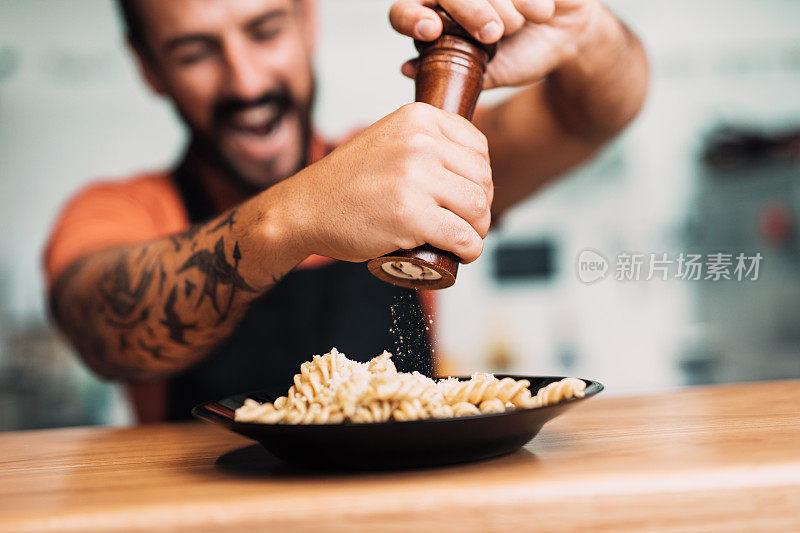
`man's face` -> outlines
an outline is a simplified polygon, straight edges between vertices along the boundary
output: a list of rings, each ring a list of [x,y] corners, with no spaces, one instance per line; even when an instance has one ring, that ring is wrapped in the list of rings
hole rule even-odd
[[[264,188],[296,172],[303,163],[310,133],[310,117],[314,91],[311,55],[314,30],[309,0],[137,0],[146,50],[143,59],[148,79],[155,88],[171,98],[203,149],[231,175],[251,188]]]

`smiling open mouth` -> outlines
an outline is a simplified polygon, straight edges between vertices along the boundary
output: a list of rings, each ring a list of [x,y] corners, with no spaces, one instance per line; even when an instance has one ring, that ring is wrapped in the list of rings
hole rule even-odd
[[[277,103],[269,103],[260,105],[235,113],[227,123],[226,126],[235,132],[257,136],[268,136],[276,130],[282,121],[287,115],[288,107]]]
[[[220,124],[220,140],[222,148],[230,157],[237,158],[241,164],[252,163],[258,165],[272,162],[283,155],[296,149],[300,128],[298,115],[289,103],[278,100],[273,100],[267,103],[250,105],[246,108],[228,113]]]

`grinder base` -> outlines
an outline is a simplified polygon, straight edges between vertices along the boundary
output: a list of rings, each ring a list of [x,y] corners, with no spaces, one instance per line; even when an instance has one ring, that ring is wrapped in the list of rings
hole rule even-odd
[[[383,281],[406,288],[425,290],[433,290],[446,288],[452,286],[455,282],[459,261],[457,257],[451,253],[442,251],[430,246],[424,246],[411,250],[399,250],[369,261],[367,265],[370,272]]]

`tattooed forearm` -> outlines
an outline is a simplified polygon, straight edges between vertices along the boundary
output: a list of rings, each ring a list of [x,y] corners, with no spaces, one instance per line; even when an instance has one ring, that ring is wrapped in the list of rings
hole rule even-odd
[[[242,257],[238,242],[234,244],[232,255],[232,263],[227,260],[225,249],[224,237],[220,237],[214,246],[213,251],[205,250],[197,251],[186,260],[176,273],[181,274],[192,269],[196,269],[203,274],[204,283],[200,295],[197,299],[196,307],[200,306],[208,296],[214,309],[219,314],[219,324],[227,318],[237,290],[249,292],[258,292],[255,288],[251,287],[238,272],[238,266]],[[228,301],[223,309],[218,300],[220,286],[228,286]]]
[[[195,238],[202,228],[198,225],[195,225],[180,233],[169,237],[170,241],[173,245],[176,252],[181,251],[185,243],[193,243]]]
[[[208,233],[214,233],[225,227],[232,229],[235,222],[235,217],[237,213],[237,209],[232,209],[226,217],[213,227],[208,230]]]
[[[188,330],[197,330],[197,322],[183,322],[175,308],[178,296],[177,286],[174,286],[171,291],[163,310],[164,316],[159,322],[169,330],[169,338],[173,341],[182,345],[188,344],[184,334]]]
[[[104,273],[98,281],[98,289],[103,303],[108,306],[110,313],[106,320],[112,320],[112,316],[118,320],[127,320],[137,310],[153,280],[154,274],[154,267],[146,268],[140,272],[136,280],[132,280],[127,251],[122,251],[112,270]]]
[[[205,224],[197,225],[179,234],[141,244],[110,249],[90,254],[77,261],[62,273],[51,291],[51,305],[54,316],[90,366],[103,376],[118,378],[135,378],[178,371],[198,360],[229,335],[252,301],[272,286],[303,257],[295,252],[265,254],[270,244],[251,225],[261,217],[233,210]]]

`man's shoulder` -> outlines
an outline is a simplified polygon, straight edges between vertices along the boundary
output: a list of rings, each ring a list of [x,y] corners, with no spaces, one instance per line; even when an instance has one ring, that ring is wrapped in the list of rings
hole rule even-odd
[[[92,180],[75,196],[83,196],[87,194],[104,194],[134,196],[146,196],[177,195],[178,191],[169,171],[164,170],[141,173],[120,178]]]
[[[186,214],[181,194],[169,170],[147,172],[116,179],[101,179],[90,182],[71,197],[63,209],[62,214],[74,213],[74,214],[102,212],[112,217],[128,215],[140,217],[146,215],[155,222],[170,221],[170,227],[185,225]]]
[[[167,171],[140,174],[123,179],[94,181],[72,196],[63,208],[54,225],[45,250],[45,269],[48,282],[52,282],[65,267],[82,255],[93,251],[112,246],[146,241],[183,230],[189,223],[176,186]]]

